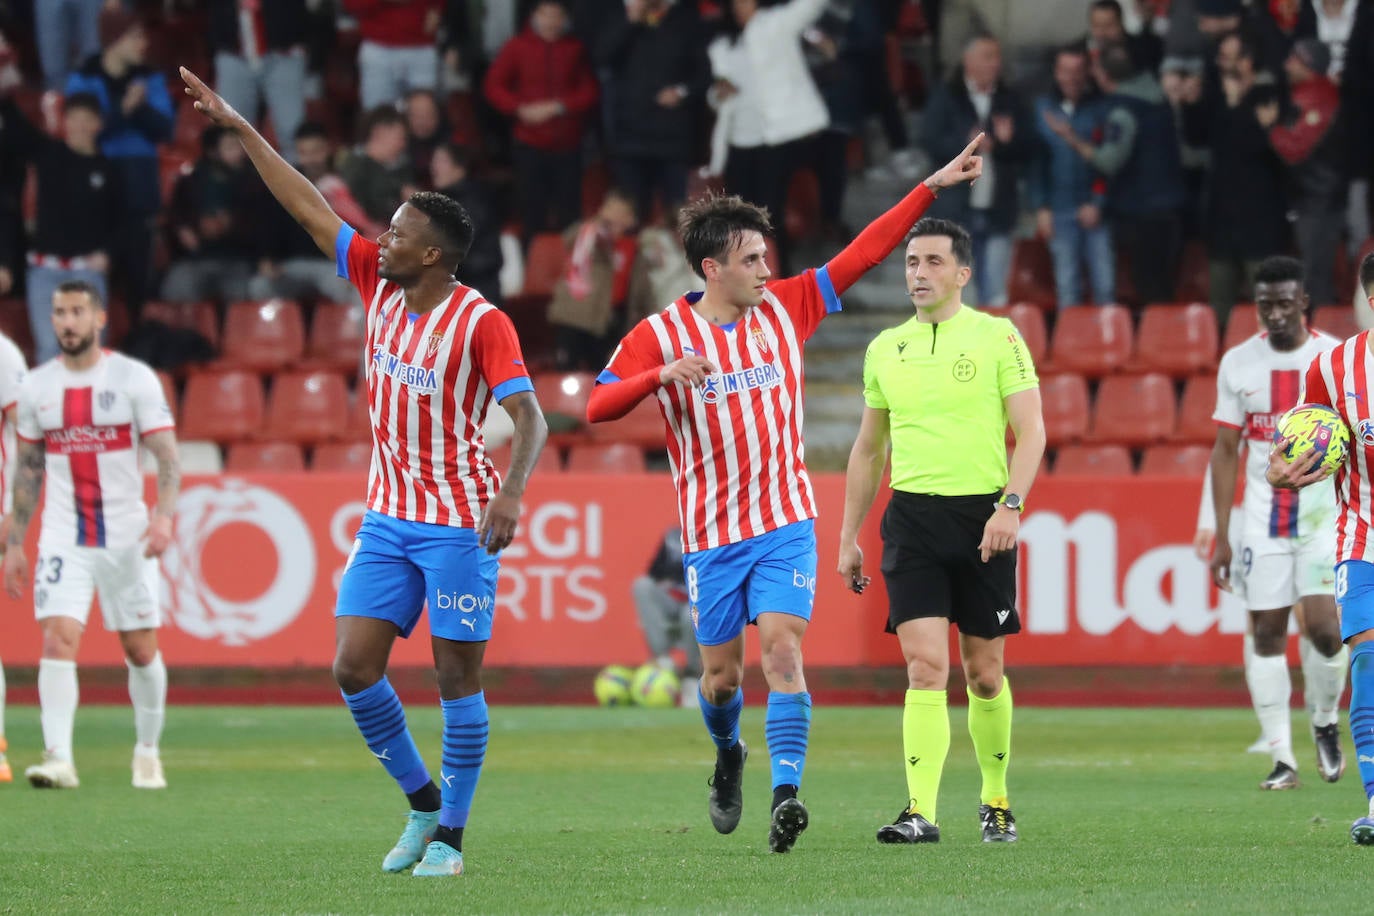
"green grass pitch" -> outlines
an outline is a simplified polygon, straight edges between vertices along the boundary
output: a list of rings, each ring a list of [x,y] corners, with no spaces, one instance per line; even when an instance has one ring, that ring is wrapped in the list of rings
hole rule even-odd
[[[1007,847],[980,844],[976,819],[978,776],[960,708],[952,710],[953,742],[940,802],[943,840],[938,846],[880,847],[873,832],[903,806],[899,708],[817,708],[803,794],[812,814],[811,827],[788,856],[767,853],[768,768],[761,707],[745,710],[745,737],[755,748],[746,772],[744,821],[730,837],[713,833],[704,810],[712,754],[697,713],[689,710],[494,707],[490,750],[466,840],[467,876],[427,881],[379,872],[380,860],[401,829],[405,801],[367,751],[341,707],[184,707],[171,709],[163,747],[170,789],[145,793],[130,788],[131,712],[125,707],[89,707],[79,711],[76,748],[83,786],[75,791],[34,791],[19,776],[41,745],[35,708],[9,709],[10,753],[19,781],[0,790],[0,913],[689,913],[1029,913],[1075,911],[1122,913],[1355,913],[1367,907],[1374,851],[1351,845],[1347,828],[1365,806],[1347,735],[1342,737],[1352,765],[1337,785],[1318,780],[1304,717],[1293,720],[1304,786],[1292,792],[1261,793],[1267,760],[1242,752],[1258,730],[1249,710],[1018,710],[1010,789],[1023,840]],[[437,709],[410,704],[410,722],[431,765],[436,761],[440,723]]]

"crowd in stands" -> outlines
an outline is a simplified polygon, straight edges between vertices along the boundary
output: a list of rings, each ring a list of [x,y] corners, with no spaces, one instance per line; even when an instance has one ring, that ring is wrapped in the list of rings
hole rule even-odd
[[[974,306],[998,308],[1037,302],[1050,334],[1073,306],[1123,304],[1136,324],[1146,304],[1207,301],[1220,339],[1263,257],[1288,251],[1302,256],[1314,304],[1350,302],[1353,265],[1370,233],[1370,111],[1374,109],[1374,0],[1046,0],[1033,44],[1007,27],[1015,0],[24,0],[0,6],[0,327],[41,361],[56,353],[46,301],[60,279],[87,278],[112,297],[112,339],[169,371],[213,353],[236,303],[290,303],[312,329],[323,320],[354,320],[351,289],[263,188],[235,139],[208,125],[182,98],[175,66],[190,66],[263,130],[354,228],[376,236],[412,190],[436,189],[460,201],[475,217],[478,239],[459,277],[511,311],[535,365],[593,372],[629,323],[700,282],[683,263],[673,219],[678,204],[707,188],[723,188],[770,207],[777,228],[774,267],[799,271],[798,243],[837,247],[853,235],[841,216],[850,179],[914,182],[923,162],[944,162],[982,131],[986,169],[980,182],[942,194],[930,212],[965,224],[975,238]]]

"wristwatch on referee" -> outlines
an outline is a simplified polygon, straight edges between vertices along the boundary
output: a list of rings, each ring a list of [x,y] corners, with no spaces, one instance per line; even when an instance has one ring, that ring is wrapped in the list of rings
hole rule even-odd
[[[1021,496],[1017,494],[1008,492],[1004,492],[1000,499],[995,504],[997,507],[1011,509],[1021,513],[1024,509],[1024,504]]]

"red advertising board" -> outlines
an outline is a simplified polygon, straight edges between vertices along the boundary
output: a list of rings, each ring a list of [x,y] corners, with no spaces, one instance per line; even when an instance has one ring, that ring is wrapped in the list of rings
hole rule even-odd
[[[1236,663],[1245,615],[1232,599],[1220,600],[1190,547],[1199,488],[1186,482],[1135,478],[1068,481],[1049,478],[1037,483],[1022,525],[1020,591],[1024,630],[1008,651],[1014,665],[1219,665]],[[363,484],[356,475],[310,474],[187,478],[179,505],[176,541],[163,560],[164,650],[170,664],[181,666],[329,666],[333,651],[332,609],[337,583],[363,509]],[[630,585],[646,568],[664,531],[676,523],[672,486],[665,475],[563,475],[536,475],[528,490],[520,533],[503,558],[495,633],[486,657],[490,666],[581,666],[638,662],[647,654],[635,618]],[[815,615],[805,648],[809,667],[901,664],[894,639],[882,633],[887,601],[878,570],[877,506],[862,539],[874,585],[862,598],[847,591],[834,569],[845,481],[838,475],[817,475],[819,554]],[[8,664],[36,665],[40,645],[28,596],[0,614],[0,648]],[[85,664],[119,664],[119,647],[94,616],[81,653]],[[423,625],[393,653],[393,665],[428,665],[428,633]]]

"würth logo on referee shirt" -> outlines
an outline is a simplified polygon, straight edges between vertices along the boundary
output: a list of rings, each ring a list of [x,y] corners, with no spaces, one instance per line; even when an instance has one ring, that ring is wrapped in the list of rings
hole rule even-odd
[[[437,377],[433,368],[405,362],[395,354],[384,352],[379,346],[373,349],[372,360],[376,372],[391,378],[420,394],[435,394],[438,390]]]

